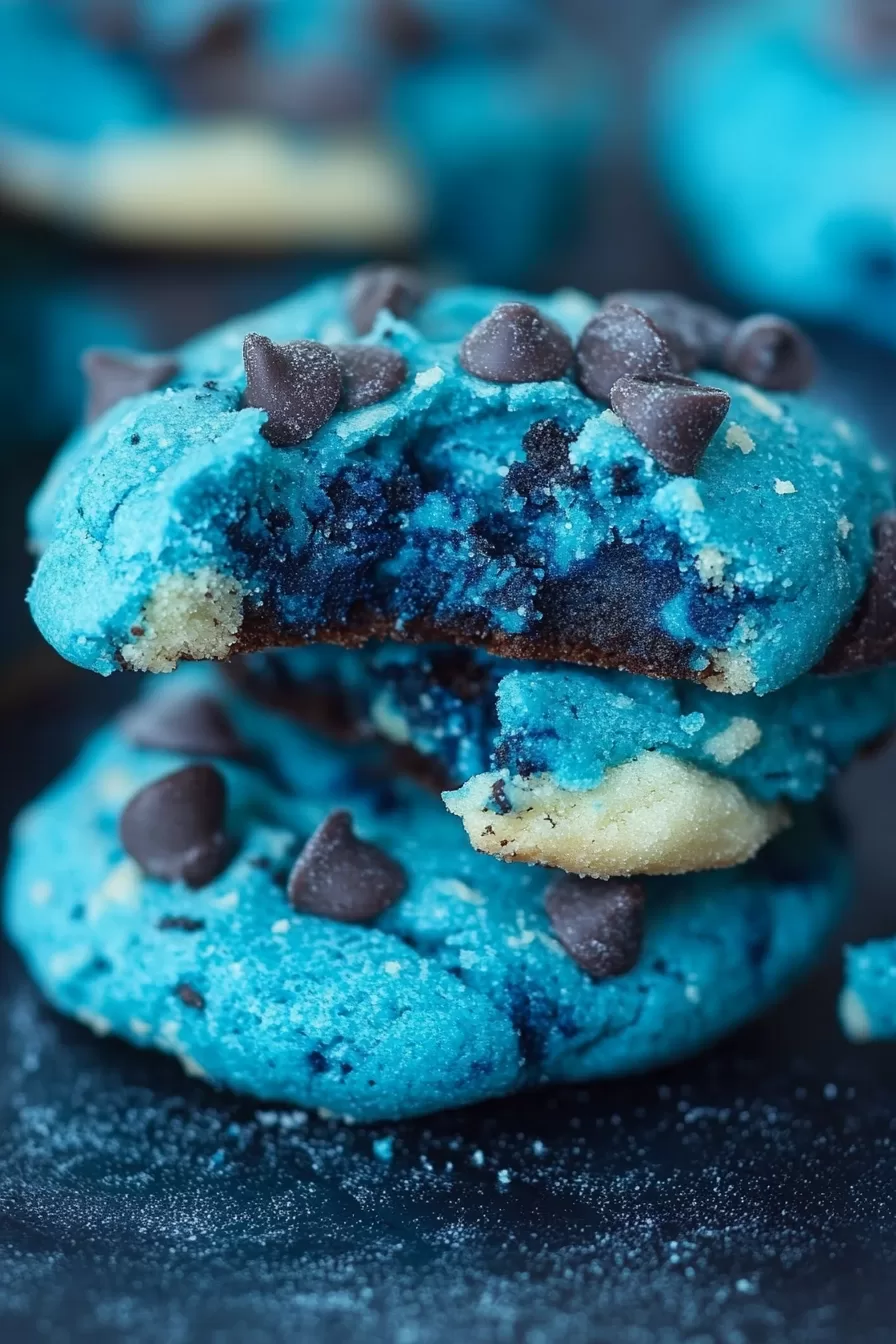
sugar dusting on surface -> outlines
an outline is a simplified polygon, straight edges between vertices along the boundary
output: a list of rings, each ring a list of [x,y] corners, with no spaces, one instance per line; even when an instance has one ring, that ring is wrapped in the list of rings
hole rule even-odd
[[[0,1267],[4,1320],[40,1323],[33,1337],[51,1341],[112,1340],[252,1344],[309,1337],[339,1344],[375,1339],[404,1344],[440,1344],[463,1337],[472,1343],[587,1344],[606,1338],[629,1344],[744,1344],[785,1337],[794,1344],[833,1344],[858,1326],[861,1307],[843,1315],[831,1297],[832,1266],[851,1254],[862,1266],[866,1294],[896,1252],[892,1166],[896,1120],[873,1097],[799,1069],[764,1081],[749,1064],[721,1057],[661,1077],[586,1089],[569,1088],[401,1125],[348,1126],[299,1110],[264,1108],[185,1082],[171,1062],[109,1042],[100,1043],[46,1011],[16,969],[9,989],[0,1134],[0,1198],[7,1229]]]

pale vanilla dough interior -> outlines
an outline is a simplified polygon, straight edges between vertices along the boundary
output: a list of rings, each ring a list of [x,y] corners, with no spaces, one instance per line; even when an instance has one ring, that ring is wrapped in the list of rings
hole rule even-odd
[[[537,863],[588,877],[673,874],[734,866],[750,860],[762,846],[790,822],[785,806],[750,800],[735,783],[662,753],[647,751],[630,762],[608,769],[597,788],[579,791],[560,789],[549,774],[513,779],[508,790],[514,809],[502,815],[493,809],[491,791],[500,774],[475,775],[461,790],[442,795],[449,811],[461,818],[475,849],[503,860]]]

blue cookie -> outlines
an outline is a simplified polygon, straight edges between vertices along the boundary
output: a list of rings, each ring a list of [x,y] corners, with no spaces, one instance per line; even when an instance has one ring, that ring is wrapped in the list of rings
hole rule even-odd
[[[730,693],[774,691],[818,664],[835,672],[890,661],[896,624],[896,531],[888,466],[851,426],[787,387],[803,387],[812,364],[804,336],[780,319],[759,317],[740,323],[670,296],[638,295],[604,306],[571,290],[537,301],[495,289],[459,288],[430,293],[415,273],[389,267],[321,283],[264,312],[228,324],[178,351],[174,363],[106,370],[94,404],[109,408],[64,448],[32,510],[33,544],[43,551],[29,599],[39,627],[64,657],[93,670],[170,670],[178,661],[306,642],[358,643],[370,638],[469,644],[517,658],[556,659],[702,683]]]
[[[698,253],[732,290],[753,303],[776,305],[824,320],[846,321],[892,343],[896,338],[896,179],[893,168],[896,139],[896,24],[891,5],[880,0],[764,0],[753,4],[725,4],[691,18],[666,59],[655,90],[654,120],[660,169],[672,199],[692,231]]]
[[[597,146],[604,137],[607,98],[593,60],[579,52],[559,18],[540,0],[497,0],[457,6],[438,0],[191,0],[8,0],[0,6],[0,190],[17,205],[120,243],[159,246],[402,250],[422,240],[471,272],[519,280],[552,256],[580,222]]]
[[[842,854],[808,814],[795,834],[770,846],[760,861],[724,874],[601,884],[498,864],[468,850],[459,823],[423,792],[395,777],[377,748],[331,748],[285,720],[234,696],[208,670],[190,669],[88,745],[78,763],[18,820],[5,909],[8,931],[50,1000],[94,1029],[175,1054],[189,1071],[262,1098],[324,1108],[364,1119],[406,1116],[473,1102],[548,1081],[582,1080],[643,1069],[695,1051],[763,1009],[812,963],[840,913],[849,881]]]
[[[848,946],[845,951],[845,984],[840,998],[839,1009],[841,1024],[846,1035],[857,1044],[875,1040],[896,1040],[896,938],[873,941],[861,946]]]
[[[756,799],[808,802],[817,798],[855,757],[896,726],[896,667],[834,677],[810,675],[769,696],[722,697],[692,683],[653,680],[622,673],[496,658],[478,651],[449,647],[370,646],[360,651],[320,645],[255,655],[230,665],[228,674],[257,700],[339,739],[359,739],[374,733],[399,745],[409,745],[439,766],[448,787],[457,787],[472,776],[495,770],[506,780],[548,773],[566,790],[593,789],[610,769],[648,751],[660,751],[736,781]]]
[[[888,668],[838,677],[807,676],[769,696],[722,697],[696,685],[551,664],[515,663],[465,649],[386,647],[357,651],[311,646],[286,652],[262,654],[231,664],[230,675],[261,702],[343,740],[377,735],[397,746],[410,766],[426,771],[452,813],[462,818],[474,847],[503,860],[536,862],[593,877],[697,871],[747,861],[788,821],[789,803],[814,801],[856,754],[879,742],[896,724],[896,669]],[[406,757],[409,748],[423,758],[418,764]]]

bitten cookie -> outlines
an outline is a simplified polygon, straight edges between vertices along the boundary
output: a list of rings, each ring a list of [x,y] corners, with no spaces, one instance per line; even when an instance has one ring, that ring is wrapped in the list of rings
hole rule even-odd
[[[731,290],[752,303],[769,304],[824,320],[845,321],[891,343],[896,339],[896,186],[893,169],[896,116],[896,10],[889,0],[763,0],[759,3],[699,7],[674,42],[657,75],[653,115],[658,166],[672,200],[692,232],[696,252]]]
[[[497,289],[428,290],[422,277],[400,268],[375,268],[311,287],[276,307],[228,324],[159,361],[108,353],[91,367],[96,419],[64,448],[31,512],[34,546],[43,550],[29,600],[40,629],[64,656],[92,670],[171,670],[180,659],[225,658],[236,652],[310,642],[362,643],[371,638],[471,645],[516,658],[556,659],[702,683],[714,691],[766,693],[818,665],[832,672],[887,662],[893,653],[896,538],[890,471],[857,430],[798,392],[812,375],[812,351],[801,331],[781,319],[761,316],[739,323],[673,295],[614,295],[602,305],[572,290],[539,300]]]
[[[17,822],[6,906],[7,929],[49,999],[100,1034],[111,1032],[176,1055],[190,1072],[266,1099],[320,1107],[366,1119],[411,1115],[469,1103],[550,1080],[590,1079],[642,1069],[694,1051],[760,1011],[811,965],[842,908],[848,882],[843,856],[806,815],[795,833],[776,842],[755,863],[728,873],[602,884],[495,862],[468,849],[459,823],[434,799],[396,776],[378,748],[335,748],[234,695],[208,670],[186,669],[89,744],[78,763]]]
[[[259,700],[341,740],[377,735],[424,757],[450,811],[461,817],[474,846],[501,859],[539,862],[589,876],[682,872],[732,865],[747,860],[788,821],[787,801],[813,801],[854,757],[886,736],[896,722],[896,669],[886,668],[836,677],[809,675],[769,696],[723,696],[689,682],[663,682],[625,674],[538,663],[514,663],[467,649],[387,646],[356,651],[316,646],[252,656],[229,665],[228,674]]]

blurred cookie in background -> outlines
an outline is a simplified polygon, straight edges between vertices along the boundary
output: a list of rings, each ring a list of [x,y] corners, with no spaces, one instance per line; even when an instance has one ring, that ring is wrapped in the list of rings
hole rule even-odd
[[[548,4],[525,0],[239,0],[8,0],[0,9],[0,191],[16,208],[103,240],[155,248],[401,251],[426,242],[469,273],[510,280],[534,267],[573,230],[603,128],[607,101],[603,79]]]
[[[44,460],[83,415],[87,394],[81,363],[82,354],[91,347],[156,353],[176,346],[203,328],[274,298],[285,289],[312,279],[321,264],[320,254],[251,256],[221,253],[197,254],[104,246],[8,217],[0,221],[0,394],[4,410],[0,425],[0,461],[6,471],[12,451]],[[330,263],[350,268],[364,260],[365,252],[329,253]]]
[[[896,345],[896,7],[891,0],[726,0],[725,4],[701,5],[685,22],[660,62],[652,106],[654,149],[667,194],[688,230],[695,253],[720,282],[752,304],[766,304],[821,320],[843,323]]]

